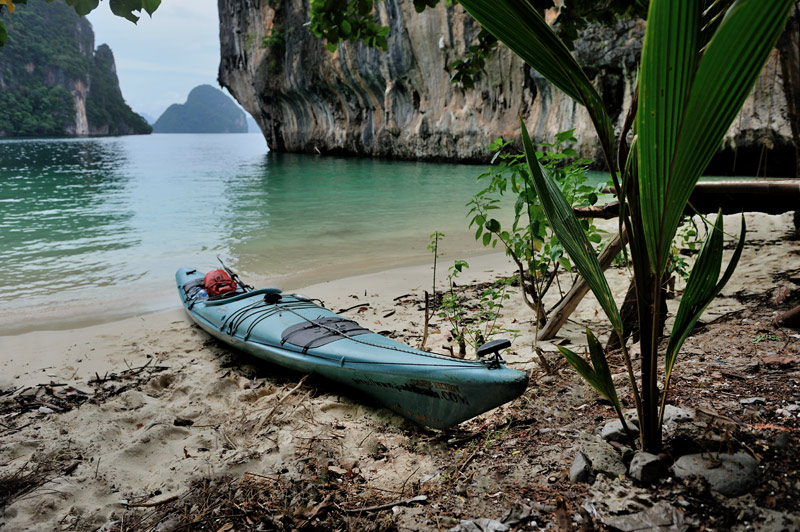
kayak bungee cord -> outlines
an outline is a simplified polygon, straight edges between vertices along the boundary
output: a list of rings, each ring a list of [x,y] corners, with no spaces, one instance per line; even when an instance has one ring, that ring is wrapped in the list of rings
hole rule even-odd
[[[220,331],[226,332],[232,336],[247,319],[255,316],[254,321],[250,324],[244,337],[245,341],[248,337],[257,323],[279,312],[278,306],[278,302],[273,303],[269,303],[262,299],[252,304],[241,308],[227,316],[220,327]],[[295,309],[318,308],[318,306],[312,303],[300,301],[290,302],[280,306],[280,308],[285,308],[285,305],[293,305]]]
[[[392,346],[383,345],[370,342],[356,338],[336,329],[314,321],[296,312],[290,308],[286,308],[282,307],[281,310],[286,310],[317,327],[323,328],[335,334],[360,344],[372,347],[391,350],[404,353],[446,360],[462,360],[454,358],[425,351],[408,349]],[[463,361],[466,364],[462,366],[456,366],[440,364],[423,364],[396,362],[356,361],[347,361],[352,364],[357,364],[361,363],[368,364],[391,365],[418,366],[433,366],[467,368],[487,368],[488,366],[481,361],[473,361],[475,362]]]
[[[344,332],[311,319],[295,311],[316,308],[325,309],[325,307],[304,299],[281,303],[280,299],[271,302],[267,300],[268,295],[255,302],[236,310],[224,319],[219,330],[233,336],[248,318],[254,318],[241,339],[248,342],[251,334],[257,324],[270,317],[286,311],[298,317],[311,325],[325,330],[337,336],[365,346],[431,358],[450,361],[461,360],[451,356],[442,355],[426,351],[387,345],[383,345],[356,338]],[[420,363],[364,361],[350,360],[349,364],[366,364],[412,366],[445,367],[475,369],[484,368],[493,369],[499,366],[498,362],[503,360],[498,358],[486,362],[481,359],[474,361],[462,361],[462,364],[424,364]],[[225,270],[242,288],[245,293],[254,288],[245,283],[217,257]],[[332,361],[335,358],[309,353],[306,346],[303,354]],[[192,294],[190,309],[195,303],[196,294]],[[271,346],[262,342],[254,342],[262,345]]]

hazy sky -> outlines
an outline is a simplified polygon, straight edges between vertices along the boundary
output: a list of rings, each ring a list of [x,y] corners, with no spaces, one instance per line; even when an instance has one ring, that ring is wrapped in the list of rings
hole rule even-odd
[[[199,84],[209,84],[219,89],[216,79],[219,60],[219,34],[217,0],[165,0],[151,18],[144,12],[137,24],[113,15],[109,9],[107,0],[103,0],[98,8],[88,16],[95,32],[96,46],[105,43],[109,45],[114,53],[122,94],[134,111],[148,114],[155,120],[172,103],[184,103],[190,90]]]

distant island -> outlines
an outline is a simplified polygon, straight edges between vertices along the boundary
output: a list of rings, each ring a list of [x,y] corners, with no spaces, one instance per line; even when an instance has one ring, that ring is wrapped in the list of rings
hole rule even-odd
[[[2,20],[12,37],[0,52],[0,137],[118,135],[151,133],[152,127],[126,104],[119,87],[114,57],[110,48],[104,44],[95,49],[94,35],[90,22],[77,15],[71,7],[62,3],[45,4],[44,0],[29,0],[28,4],[17,4],[17,9],[13,15],[3,12]]]
[[[153,132],[158,133],[248,133],[248,127],[244,112],[236,105],[232,99],[220,90],[210,85],[201,85],[191,90],[185,103],[171,105],[158,119],[153,125]]]

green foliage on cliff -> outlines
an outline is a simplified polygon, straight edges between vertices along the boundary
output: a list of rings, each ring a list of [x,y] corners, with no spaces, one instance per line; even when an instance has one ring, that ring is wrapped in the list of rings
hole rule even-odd
[[[63,135],[65,125],[74,120],[74,105],[70,92],[62,86],[47,87],[40,84],[30,90],[19,93],[13,93],[9,91],[0,91],[0,136],[58,136]]]
[[[354,42],[363,41],[369,46],[385,51],[388,49],[387,35],[390,29],[375,22],[373,12],[373,0],[310,0],[310,16],[309,31],[314,35],[325,39],[330,52],[334,52],[337,48],[339,42],[348,41]]]
[[[86,105],[87,118],[91,128],[97,133],[116,135],[135,134],[147,134],[152,132],[152,128],[144,118],[132,111],[130,107],[126,104],[120,90],[114,67],[114,59],[111,49],[104,44],[97,48],[90,71],[91,83]]]
[[[341,41],[360,41],[371,47],[387,52],[389,27],[377,24],[373,0],[310,0],[308,29],[313,35],[323,38],[329,51],[334,52]],[[557,15],[554,25],[559,38],[571,50],[579,34],[589,24],[595,22],[611,25],[619,18],[634,17],[646,18],[649,0],[568,0],[558,3]],[[464,56],[449,65],[454,71],[451,81],[472,89],[474,81],[484,69],[486,58],[497,48],[497,40],[491,33],[482,30]],[[555,10],[557,6],[556,0],[530,0],[529,5],[543,15],[547,10]],[[441,0],[413,0],[415,10],[420,13],[439,4]],[[458,0],[446,0],[440,3],[450,6]]]
[[[91,134],[115,134],[148,133],[152,130],[144,120],[126,105],[119,89],[111,50],[103,45],[94,53],[94,35],[90,24],[62,2],[48,5],[42,0],[32,0],[26,5],[19,6],[11,16],[3,10],[2,19],[14,37],[0,51],[0,136],[61,136],[82,133],[76,129],[79,122],[76,101],[82,105],[84,101],[88,128]]]
[[[234,103],[232,99],[220,90],[208,85],[201,85],[192,89],[185,104],[172,104],[153,125],[153,131],[157,133],[247,133],[247,125],[244,112]]]

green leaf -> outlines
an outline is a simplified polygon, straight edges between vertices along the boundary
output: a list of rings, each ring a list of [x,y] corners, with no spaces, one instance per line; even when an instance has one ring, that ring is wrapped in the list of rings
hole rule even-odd
[[[8,37],[7,31],[2,21],[0,21],[0,46],[4,46],[8,39]]]
[[[109,6],[114,14],[135,23],[139,20],[139,17],[132,12],[135,11],[141,11],[142,7],[142,0],[109,0]]]
[[[483,244],[484,246],[488,246],[491,240],[492,234],[490,233],[485,233],[483,236]]]
[[[680,127],[698,52],[697,47],[701,5],[694,0],[656,1],[651,2],[648,17],[648,30],[645,35],[641,60],[638,108],[636,118],[637,124],[641,207],[644,224],[644,237],[651,261],[651,267],[658,278],[663,272],[657,264],[663,260],[659,253],[662,235],[661,221],[668,206],[666,201],[671,166]]]
[[[351,27],[350,23],[346,20],[343,20],[340,26],[342,36],[346,38],[347,37],[351,34]]]
[[[603,396],[608,400],[614,404],[617,411],[621,411],[621,407],[612,378],[607,360],[606,360],[603,348],[593,333],[587,328],[586,332],[592,364],[599,380],[602,384],[604,391]]]
[[[142,6],[144,10],[148,13],[151,17],[155,11],[160,6],[161,0],[142,0]]]
[[[722,278],[718,280],[721,267],[723,248],[723,216],[718,214],[713,230],[704,243],[693,268],[686,286],[678,309],[665,356],[665,375],[668,383],[679,352],[686,339],[709,304],[719,293],[731,277],[741,256],[745,240],[746,226],[743,216],[739,240]]]
[[[598,340],[588,328],[586,331],[592,365],[585,361],[582,357],[565,347],[556,346],[568,362],[585,381],[589,384],[604,398],[613,404],[617,412],[621,414],[621,406],[603,349]]]
[[[487,230],[492,232],[496,232],[500,231],[501,227],[500,222],[493,218],[486,222],[486,226]]]
[[[548,177],[546,171],[538,162],[525,124],[521,120],[523,143],[532,181],[544,211],[554,232],[572,260],[576,268],[592,290],[616,332],[622,336],[622,321],[614,298],[599,262],[573,209],[567,202],[555,181]]]
[[[653,273],[659,278],[665,271],[672,240],[694,187],[744,102],[783,28],[793,0],[737,0],[728,10],[704,49],[700,50],[701,3],[691,0],[655,0],[650,3],[647,30],[643,47],[639,83],[639,102],[635,125],[638,153],[639,197],[644,239]]]
[[[99,4],[99,0],[65,0],[66,4],[70,6],[75,10],[77,14],[81,16],[85,16],[96,8],[97,8]]]
[[[604,397],[604,388],[603,383],[592,367],[579,355],[564,346],[558,345],[556,346],[568,362],[582,378]]]
[[[469,264],[466,261],[462,260],[455,260],[454,262],[453,269],[458,272],[461,273],[465,268],[469,268]]]

